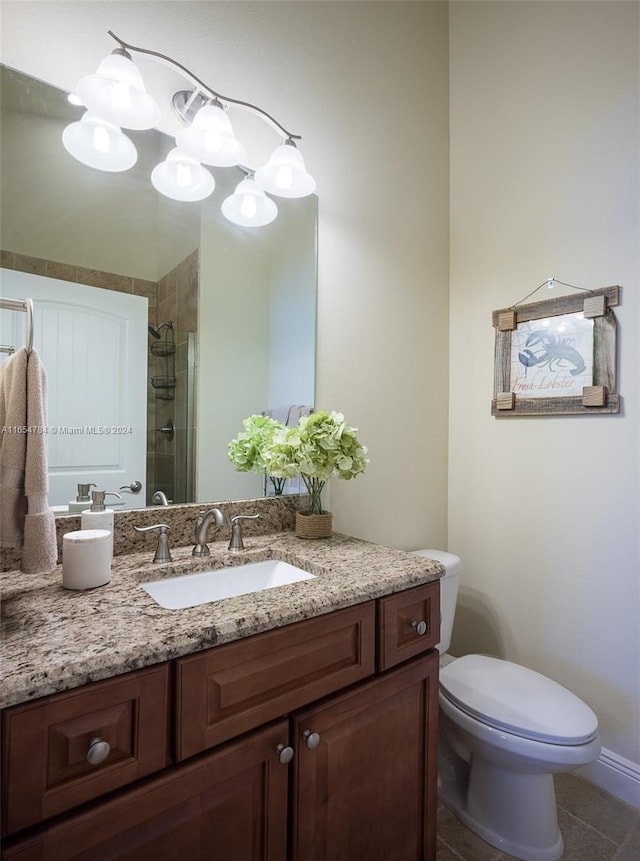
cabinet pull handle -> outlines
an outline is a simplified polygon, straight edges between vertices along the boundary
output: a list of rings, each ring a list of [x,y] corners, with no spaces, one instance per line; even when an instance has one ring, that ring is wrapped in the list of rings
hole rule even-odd
[[[413,621],[411,624],[411,628],[419,635],[424,635],[427,630],[427,625],[425,621]]]
[[[90,742],[86,757],[88,763],[93,766],[100,764],[106,760],[110,753],[110,744],[106,741],[98,737],[94,737]]]
[[[294,749],[290,746],[286,746],[283,744],[278,744],[276,748],[276,752],[278,755],[279,762],[282,764],[287,764],[293,759],[294,755]]]
[[[303,733],[303,738],[307,749],[312,750],[318,747],[320,741],[320,737],[319,733],[310,731],[311,730],[305,730]]]

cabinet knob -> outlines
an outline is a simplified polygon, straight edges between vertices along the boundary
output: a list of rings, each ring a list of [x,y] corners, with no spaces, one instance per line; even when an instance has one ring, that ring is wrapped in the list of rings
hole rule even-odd
[[[110,745],[108,742],[98,737],[94,737],[90,742],[86,757],[87,762],[92,766],[97,765],[105,761],[109,755],[111,750]]]
[[[318,747],[320,741],[320,737],[319,733],[310,731],[311,730],[305,730],[303,733],[303,738],[307,749],[312,750]]]
[[[419,635],[424,635],[427,630],[427,625],[425,621],[413,621],[411,624],[412,629]]]
[[[278,755],[279,762],[282,764],[287,764],[293,759],[294,755],[294,749],[290,746],[286,746],[283,744],[278,744],[276,748],[276,752]]]

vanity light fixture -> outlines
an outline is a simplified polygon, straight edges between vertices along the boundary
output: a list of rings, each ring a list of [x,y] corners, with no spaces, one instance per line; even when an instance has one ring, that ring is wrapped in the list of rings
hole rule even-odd
[[[219,94],[195,76],[189,69],[166,55],[125,43],[112,32],[107,32],[120,46],[101,62],[95,74],[83,77],[77,84],[77,95],[87,110],[81,120],[70,125],[63,131],[63,144],[70,154],[88,166],[107,171],[124,171],[134,165],[138,156],[133,142],[122,132],[122,128],[141,130],[153,128],[160,120],[160,109],[152,96],[146,91],[142,77],[128,52],[137,52],[159,59],[177,69],[189,80],[195,89],[178,91],[172,98],[173,109],[187,126],[176,135],[176,147],[152,170],[151,183],[161,194],[179,201],[199,201],[209,196],[215,188],[215,179],[205,166],[238,166],[248,174],[222,205],[222,212],[230,221],[243,226],[262,226],[274,220],[278,211],[276,204],[264,192],[286,198],[303,197],[315,192],[316,182],[306,169],[295,142],[302,137],[289,131],[263,109],[255,105]],[[245,146],[235,137],[225,106],[233,105],[252,112],[271,126],[285,140],[275,150],[268,163],[252,172],[242,164],[246,156]]]
[[[288,139],[274,151],[267,164],[256,171],[255,178],[265,191],[282,197],[291,198],[304,197],[314,192],[316,186],[315,181],[306,170],[303,159],[292,140]]]
[[[160,108],[152,97],[146,92],[141,74],[124,47],[115,50],[101,62],[95,74],[83,77],[76,86],[76,93],[86,107],[104,119],[116,125],[130,129],[145,130],[153,127],[160,121]]]
[[[189,126],[178,133],[176,140],[178,148],[192,157],[208,165],[217,166],[236,166],[244,160],[246,153],[244,146],[235,136],[229,119],[218,98],[200,107]]]
[[[215,180],[211,173],[202,166],[197,160],[193,159],[176,147],[169,152],[165,160],[154,168],[151,174],[151,181],[156,190],[168,197],[182,201],[198,201],[206,198],[212,193],[215,187]]]
[[[278,211],[276,203],[268,197],[252,176],[248,176],[239,183],[233,194],[226,198],[221,207],[223,215],[230,221],[241,226],[263,226],[272,222],[277,216]]]
[[[127,170],[137,162],[137,151],[133,143],[121,130],[118,126],[106,121],[90,111],[86,111],[80,120],[71,124],[64,129],[62,137],[63,145],[71,155],[84,164],[103,171],[118,172]]]

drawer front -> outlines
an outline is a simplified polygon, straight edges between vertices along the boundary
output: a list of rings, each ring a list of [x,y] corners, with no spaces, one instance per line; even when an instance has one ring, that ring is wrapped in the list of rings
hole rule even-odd
[[[176,747],[178,759],[184,759],[240,734],[368,676],[375,672],[375,602],[368,603],[304,621],[215,648],[194,656],[178,659],[176,676],[177,694]]]
[[[151,669],[138,671],[9,709],[3,715],[2,761],[3,833],[11,833],[62,812],[164,767],[167,762],[168,690],[168,665],[164,664]]]
[[[440,582],[434,581],[379,600],[378,631],[378,670],[383,671],[433,648],[438,644],[440,637]]]

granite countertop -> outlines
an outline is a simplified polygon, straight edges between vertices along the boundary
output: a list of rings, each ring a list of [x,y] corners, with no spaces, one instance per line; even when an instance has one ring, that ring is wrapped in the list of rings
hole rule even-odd
[[[18,571],[1,574],[0,708],[20,703],[103,679],[386,595],[439,578],[445,570],[438,562],[335,533],[330,539],[300,540],[291,531],[245,538],[245,551],[229,552],[225,541],[210,543],[211,557],[197,559],[191,556],[191,546],[172,549],[173,563],[153,565],[148,551],[115,557],[110,584],[82,592],[63,589],[61,565],[46,575],[25,575]],[[271,559],[281,559],[316,575],[316,579],[181,610],[162,609],[138,584],[186,572]]]

